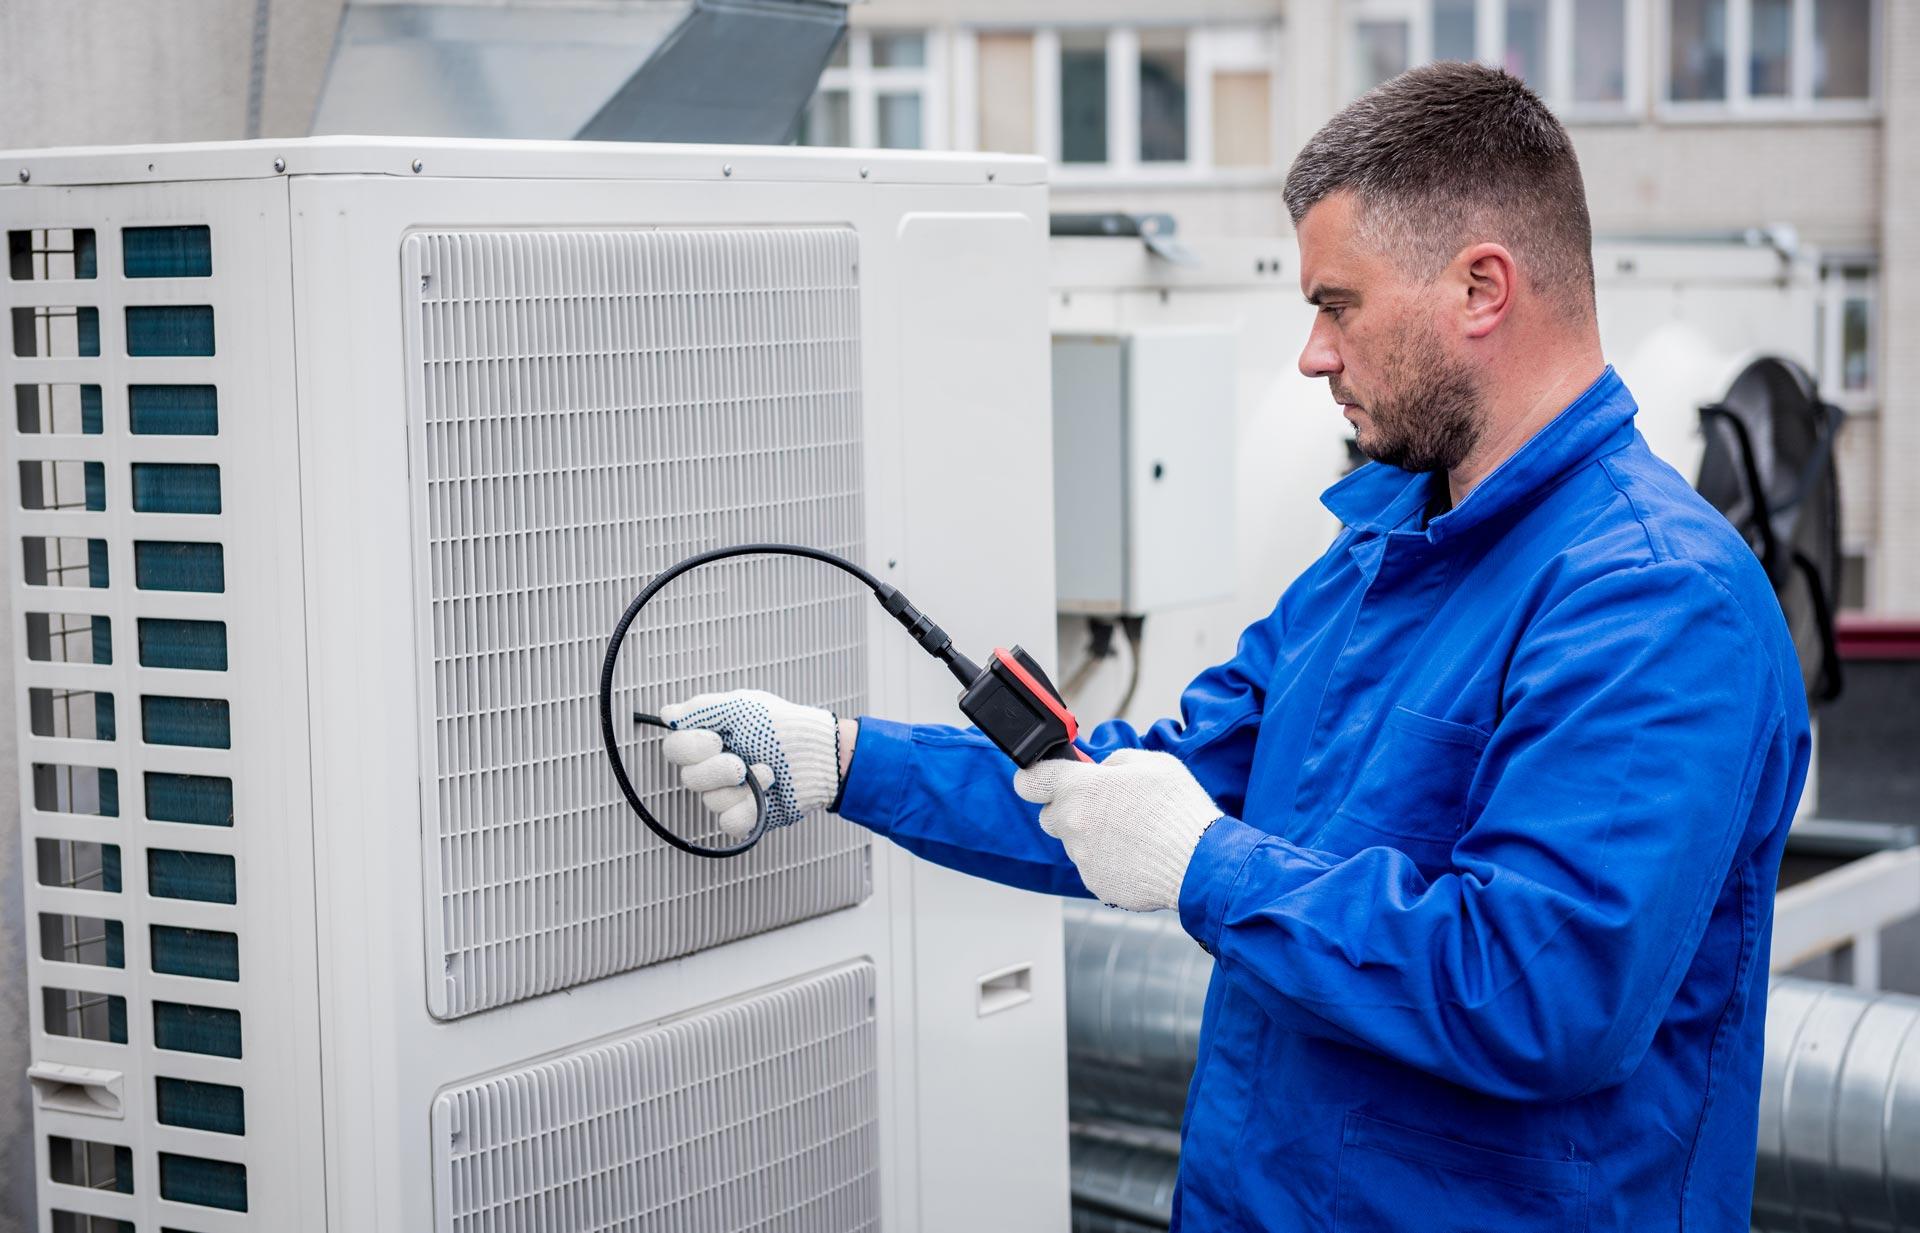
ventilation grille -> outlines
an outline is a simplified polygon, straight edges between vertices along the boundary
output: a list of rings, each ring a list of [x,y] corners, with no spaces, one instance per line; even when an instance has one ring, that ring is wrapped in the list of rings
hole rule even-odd
[[[222,479],[237,443],[217,433],[216,389],[257,387],[267,348],[230,345],[215,355],[215,300],[226,342],[262,337],[232,326],[254,280],[228,277],[243,264],[223,255],[216,279],[214,230],[208,223],[124,228],[105,219],[137,212],[111,189],[71,189],[49,198],[6,203],[10,217],[49,208],[83,215],[5,227],[9,263],[0,285],[0,318],[12,322],[11,345],[0,344],[0,392],[15,408],[0,493],[14,544],[15,707],[24,702],[19,771],[28,784],[19,824],[30,863],[23,897],[40,959],[28,972],[34,1062],[116,1072],[122,1080],[113,1102],[41,1098],[35,1112],[45,1151],[42,1229],[161,1230],[160,1202],[198,1206],[170,1209],[164,1227],[240,1229],[251,1204],[247,1161],[265,1160],[273,1149],[244,1139],[262,1060],[241,1057],[238,1028],[253,987],[241,982],[243,942],[254,945],[241,851],[248,828],[276,821],[243,810],[235,830],[233,768],[257,753],[229,715],[241,682],[228,673],[228,621],[238,609],[225,588],[231,517],[260,514],[228,503]],[[150,786],[170,780],[208,786],[223,802],[216,827],[171,826],[203,819],[159,807]],[[165,1009],[231,1024],[232,1049],[199,1050],[164,1031]],[[221,253],[247,252],[253,238],[240,227],[220,231]],[[150,402],[199,410],[199,417],[142,415]],[[148,218],[161,203],[149,197],[137,211]]]
[[[434,1109],[436,1176],[443,1179],[436,1221],[442,1233],[547,1233],[617,1229],[630,1233],[855,1233],[879,1228],[875,981],[873,965],[861,962],[588,1049],[443,1094]]]
[[[433,705],[426,808],[430,821],[429,1009],[454,1017],[681,955],[859,902],[869,887],[867,839],[856,827],[817,820],[770,836],[750,855],[720,862],[687,858],[648,834],[623,803],[604,761],[596,707],[600,666],[613,621],[645,579],[697,550],[762,539],[803,542],[861,558],[863,521],[856,235],[846,228],[420,234],[405,250],[414,314],[416,512],[430,673],[420,683]],[[700,691],[751,686],[848,713],[864,702],[866,597],[843,575],[807,561],[760,559],[719,564],[670,588],[631,631],[614,709],[618,720]],[[710,843],[724,839],[658,756],[658,737],[637,735],[626,756],[653,812],[680,833]]]

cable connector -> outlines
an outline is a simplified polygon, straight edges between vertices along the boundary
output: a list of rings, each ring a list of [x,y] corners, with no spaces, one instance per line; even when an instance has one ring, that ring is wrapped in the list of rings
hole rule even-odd
[[[873,590],[883,609],[896,620],[923,649],[947,665],[952,674],[965,686],[971,686],[980,675],[981,669],[954,647],[951,637],[939,626],[914,606],[900,590],[884,583],[874,585]]]

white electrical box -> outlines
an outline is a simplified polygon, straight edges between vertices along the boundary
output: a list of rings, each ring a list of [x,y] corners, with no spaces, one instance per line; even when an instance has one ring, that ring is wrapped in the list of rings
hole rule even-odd
[[[1110,333],[1055,333],[1053,343],[1054,504],[1059,612],[1101,616],[1136,615],[1232,597],[1237,582],[1235,469],[1234,454],[1238,430],[1237,333],[1223,328],[1169,326]]]
[[[21,182],[0,189],[11,335],[0,378],[15,406],[3,486],[27,922],[40,1233],[79,1229],[391,1233],[1061,1230],[1068,1218],[1059,904],[925,866],[839,818],[811,817],[731,861],[685,857],[649,835],[623,804],[599,746],[598,673],[613,621],[647,577],[701,549],[757,540],[801,541],[853,556],[905,589],[965,645],[1052,647],[1047,452],[1000,449],[1047,433],[1044,166],[1036,159],[611,144],[315,140],[5,154]],[[713,566],[664,593],[632,631],[615,685],[616,716],[707,689],[759,686],[848,713],[954,720],[953,687],[842,574],[765,557]],[[643,729],[623,750],[650,807],[690,838],[719,837]],[[1007,481],[993,508],[969,503],[966,477],[991,469]]]

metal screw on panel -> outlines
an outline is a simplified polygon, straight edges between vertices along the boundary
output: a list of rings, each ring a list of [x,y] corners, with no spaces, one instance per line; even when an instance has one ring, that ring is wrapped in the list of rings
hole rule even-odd
[[[284,158],[275,158],[273,164],[273,168],[276,173],[284,173],[286,169],[286,162]]]
[[[415,174],[422,172],[424,168],[424,163],[420,158],[415,158],[410,165],[412,170]]]
[[[864,166],[859,169],[860,178],[865,179],[869,177],[870,169]]]
[[[25,168],[21,168],[18,173],[18,178],[21,183],[26,183],[30,181],[31,173],[29,169]]]
[[[994,182],[996,177],[996,172],[989,171],[986,176],[987,182]]]
[[[731,164],[723,165],[723,176],[730,177],[733,173],[733,168]]]

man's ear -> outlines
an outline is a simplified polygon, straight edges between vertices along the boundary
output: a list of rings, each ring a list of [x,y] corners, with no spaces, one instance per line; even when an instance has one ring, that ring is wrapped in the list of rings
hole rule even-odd
[[[1517,267],[1511,252],[1497,243],[1483,242],[1463,250],[1456,259],[1459,282],[1464,294],[1461,303],[1461,323],[1467,338],[1485,338],[1498,326],[1512,306],[1518,283]]]

